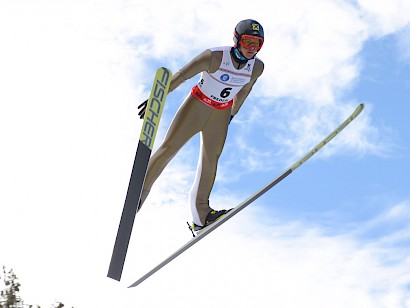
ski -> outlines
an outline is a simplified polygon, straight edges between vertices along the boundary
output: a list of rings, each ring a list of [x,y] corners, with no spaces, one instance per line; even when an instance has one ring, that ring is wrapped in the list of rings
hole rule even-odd
[[[137,286],[156,272],[181,254],[231,218],[257,199],[293,172],[314,155],[328,143],[348,125],[361,113],[364,108],[364,104],[360,104],[350,116],[340,125],[317,145],[304,156],[284,172],[275,179],[230,211],[220,219],[209,226],[200,231],[198,235],[193,237],[193,238],[167,258],[128,287],[129,288],[135,287]]]
[[[136,213],[138,212],[138,206],[148,164],[162,113],[172,77],[171,71],[166,68],[162,67],[157,70],[147,105],[141,131],[130,179],[125,201],[114,246],[107,277],[120,281],[126,256],[134,222]]]

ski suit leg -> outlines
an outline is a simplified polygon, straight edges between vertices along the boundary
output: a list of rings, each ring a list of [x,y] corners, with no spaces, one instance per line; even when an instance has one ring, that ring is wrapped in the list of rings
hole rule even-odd
[[[206,217],[211,209],[209,205],[209,197],[215,180],[217,168],[218,160],[222,152],[226,138],[231,110],[217,110],[207,107],[213,112],[201,132],[201,141],[200,152],[195,180],[189,195],[192,210],[193,222],[198,225],[204,225]]]
[[[166,166],[171,160],[190,138],[200,131],[206,122],[209,107],[200,102],[190,95],[189,94],[183,103],[182,103],[170,125],[164,140],[158,149],[150,159],[141,196],[141,205],[144,203],[150,191],[153,184],[160,175]]]

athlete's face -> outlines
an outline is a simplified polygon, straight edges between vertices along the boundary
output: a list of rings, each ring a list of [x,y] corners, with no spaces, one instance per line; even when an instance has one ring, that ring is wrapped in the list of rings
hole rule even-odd
[[[240,45],[238,49],[240,50],[244,57],[246,57],[247,59],[251,59],[257,54],[258,50],[253,46],[252,46],[249,48],[245,48],[244,46]]]
[[[247,59],[252,59],[256,54],[262,47],[264,42],[264,38],[257,36],[246,34],[242,34],[238,45],[239,45],[239,49],[242,53]]]

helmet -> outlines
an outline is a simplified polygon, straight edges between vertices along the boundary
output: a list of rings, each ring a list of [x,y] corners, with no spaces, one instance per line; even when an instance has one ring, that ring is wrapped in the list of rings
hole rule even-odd
[[[239,22],[236,26],[234,31],[234,35],[233,39],[235,44],[235,48],[241,40],[241,36],[245,34],[248,35],[260,37],[264,40],[264,31],[262,25],[258,22],[252,19],[247,19]]]

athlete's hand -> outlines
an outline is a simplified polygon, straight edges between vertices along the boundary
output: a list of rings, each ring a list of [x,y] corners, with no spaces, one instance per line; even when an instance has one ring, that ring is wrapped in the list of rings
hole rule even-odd
[[[140,110],[138,114],[141,120],[142,119],[144,118],[147,105],[148,99],[146,100],[141,104],[138,106],[138,110],[139,108]]]

